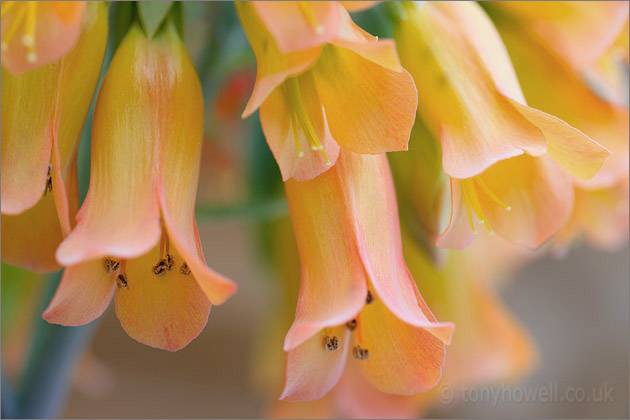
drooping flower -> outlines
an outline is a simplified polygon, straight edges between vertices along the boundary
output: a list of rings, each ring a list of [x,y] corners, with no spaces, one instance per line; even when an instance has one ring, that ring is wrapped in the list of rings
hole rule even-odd
[[[538,247],[567,222],[572,206],[572,177],[588,179],[594,176],[610,153],[600,145],[576,129],[555,117],[527,106],[505,48],[490,20],[474,2],[431,2],[420,4],[407,4],[406,14],[395,27],[395,37],[402,62],[414,78],[420,97],[419,115],[435,136],[440,139],[444,172],[451,177],[451,217],[447,228],[437,241],[440,246],[463,248],[472,242],[478,224],[484,224],[491,233],[495,232],[511,241],[533,248]]]
[[[73,49],[62,58],[21,74],[14,75],[5,67],[12,64],[11,58],[2,57],[2,87],[1,112],[2,116],[1,153],[2,261],[39,272],[54,271],[60,269],[53,255],[59,243],[70,231],[78,205],[76,170],[76,153],[83,126],[99,77],[107,40],[107,14],[105,4],[94,2],[86,5],[79,24],[80,36]],[[6,8],[10,8],[7,17],[32,7],[21,3],[11,6],[3,1],[3,31],[9,31],[4,21]],[[39,27],[47,22],[37,19],[37,33],[47,33]],[[39,5],[37,11],[49,9],[50,5]]]
[[[78,41],[82,28],[86,6],[86,1],[2,1],[1,8],[2,31],[1,36],[1,54],[2,66],[7,68],[14,76],[21,73],[58,60],[71,51]],[[99,62],[103,60],[94,60]]]
[[[444,357],[444,344],[449,342],[453,327],[451,323],[438,323],[420,296],[403,260],[395,194],[388,163],[384,155],[360,155],[342,151],[336,166],[310,181],[287,180],[285,188],[302,266],[301,286],[295,320],[285,339],[284,349],[288,351],[286,383],[281,398],[289,400],[310,400],[322,397],[338,382],[350,352],[368,382],[381,391],[398,394],[411,394],[433,387],[439,379]]]
[[[627,106],[609,102],[593,90],[591,86],[585,79],[583,73],[555,51],[554,46],[525,28],[520,20],[502,19],[498,15],[495,20],[499,31],[507,46],[526,98],[532,106],[557,116],[588,135],[611,151],[612,155],[603,165],[599,172],[590,180],[575,180],[575,201],[569,221],[552,241],[556,252],[561,252],[583,233],[593,245],[609,248],[624,243],[627,239],[628,194],[625,187],[629,174],[629,119]],[[627,92],[628,80],[625,74],[623,90]],[[591,7],[607,9],[610,5],[602,4]]]
[[[410,76],[400,65],[393,43],[389,40],[378,40],[363,31],[354,24],[344,7],[336,2],[236,2],[239,17],[257,58],[257,77],[253,92],[243,114],[245,118],[259,108],[261,123],[269,145],[278,163],[284,179],[308,180],[329,169],[337,160],[340,148],[355,153],[375,154],[406,149],[417,103],[416,93]]]
[[[77,226],[59,247],[56,255],[59,262],[67,267],[57,292],[44,315],[48,321],[65,325],[79,325],[89,322],[102,314],[116,293],[116,313],[125,331],[140,342],[169,350],[176,350],[188,344],[205,326],[211,304],[221,304],[235,291],[235,284],[206,267],[201,249],[194,214],[195,195],[198,179],[203,127],[203,102],[199,80],[173,23],[169,21],[153,39],[148,39],[137,23],[133,25],[115,54],[99,94],[93,120],[91,179],[87,197],[77,217]]]
[[[523,29],[550,47],[556,55],[576,69],[585,68],[594,64],[601,56],[617,39],[619,34],[628,22],[629,1],[540,1],[523,3],[521,2],[499,1],[497,2],[487,2],[489,8],[496,8],[509,15],[510,19],[519,21]]]

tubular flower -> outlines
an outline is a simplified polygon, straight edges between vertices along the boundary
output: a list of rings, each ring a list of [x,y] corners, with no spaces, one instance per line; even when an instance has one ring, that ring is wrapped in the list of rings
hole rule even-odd
[[[583,68],[593,65],[601,56],[617,39],[628,19],[628,1],[539,1],[523,3],[506,1],[488,2],[488,7],[499,9],[508,14],[512,20],[520,21],[524,29],[546,44],[561,58],[575,68]]]
[[[270,147],[278,163],[284,179],[308,180],[327,170],[336,162],[341,148],[354,153],[373,154],[406,149],[417,103],[417,97],[411,76],[400,66],[393,42],[389,40],[378,40],[363,31],[354,24],[344,7],[336,2],[236,2],[239,16],[257,59],[258,70],[254,90],[242,116],[247,117],[259,108],[262,127]]]
[[[58,60],[71,51],[78,41],[86,7],[86,1],[2,1],[1,8],[1,55],[2,65],[15,75]]]
[[[77,226],[58,248],[56,257],[66,268],[60,285],[44,316],[48,321],[65,325],[79,325],[89,322],[102,314],[116,292],[116,313],[125,331],[139,342],[173,351],[183,347],[199,334],[205,325],[211,304],[220,304],[236,290],[233,283],[206,267],[200,245],[194,214],[194,205],[199,171],[203,126],[203,107],[200,83],[173,23],[169,23],[150,41],[137,24],[133,25],[115,54],[99,94],[94,115],[92,135],[92,161],[90,187],[85,201],[77,216]]]
[[[563,226],[570,214],[572,202],[571,176],[582,179],[593,178],[610,153],[606,149],[579,131],[555,117],[527,106],[505,48],[490,20],[474,2],[431,2],[420,5],[413,3],[406,6],[406,14],[396,27],[395,36],[403,63],[413,76],[422,102],[418,109],[419,115],[434,135],[440,139],[444,172],[451,177],[451,213],[449,225],[438,239],[438,245],[459,248],[467,247],[472,241],[478,224],[484,224],[490,233],[496,232],[511,241],[533,248],[538,247]]]
[[[294,400],[310,400],[322,397],[337,383],[343,371],[349,352],[365,378],[372,386],[384,392],[398,394],[411,394],[433,387],[440,378],[444,355],[444,344],[449,342],[453,327],[451,323],[438,323],[422,299],[405,264],[402,254],[398,216],[393,183],[386,157],[353,154],[342,150],[336,165],[332,169],[310,181],[287,180],[285,187],[302,267],[301,285],[295,320],[285,339],[284,349],[288,352],[286,380],[281,399]]]
[[[76,161],[77,149],[83,126],[99,77],[107,40],[107,13],[105,4],[95,2],[85,5],[85,14],[81,15],[80,35],[75,47],[61,59],[22,74],[14,75],[4,67],[12,64],[10,59],[5,60],[3,51],[1,82],[2,86],[1,113],[2,118],[1,156],[2,261],[40,272],[54,271],[60,269],[54,257],[55,250],[65,235],[69,233],[78,207]],[[29,6],[21,4],[10,5],[2,2],[3,31],[7,31],[4,20],[6,8],[8,17]],[[51,7],[42,5],[37,11]]]
[[[575,180],[575,204],[569,222],[554,239],[554,247],[559,248],[565,247],[583,231],[591,242],[598,246],[611,247],[626,241],[627,235],[628,194],[625,190],[629,174],[629,120],[627,107],[607,102],[595,93],[576,69],[572,67],[552,50],[547,43],[525,31],[518,23],[503,19],[496,19],[498,28],[511,56],[525,95],[529,103],[566,121],[594,139],[611,151],[612,155],[603,165],[600,171],[589,181]],[[554,96],[544,93],[554,91]]]

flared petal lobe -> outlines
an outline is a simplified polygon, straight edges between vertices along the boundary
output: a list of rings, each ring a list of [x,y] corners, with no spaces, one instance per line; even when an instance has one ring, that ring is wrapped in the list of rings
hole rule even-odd
[[[2,65],[15,75],[31,70],[59,59],[69,52],[77,44],[86,7],[86,1],[2,1]]]
[[[162,51],[158,44],[149,42],[138,26],[134,26],[120,45],[111,63],[100,90],[95,110],[92,129],[92,160],[89,192],[77,217],[77,226],[60,246],[57,252],[57,260],[64,265],[73,265],[80,262],[107,256],[126,258],[136,257],[149,251],[157,242],[160,236],[160,215],[157,194],[157,147],[164,138],[165,126],[155,119],[156,108],[165,103],[161,99],[170,80],[176,73],[168,71],[170,63],[168,51]]]
[[[64,270],[63,277],[51,302],[42,317],[49,322],[66,326],[76,326],[86,324],[101,316],[112,300],[116,287],[115,274],[106,268],[104,260],[100,259],[68,267]]]
[[[170,250],[173,260],[173,268],[158,276],[154,275],[151,270],[160,259],[160,246],[156,246],[151,251],[136,259],[128,260],[125,267],[126,283],[125,287],[118,287],[115,300],[116,314],[127,334],[141,343],[171,351],[179,350],[196,338],[206,325],[211,306],[210,302],[193,275],[180,269],[185,259],[175,248]]]

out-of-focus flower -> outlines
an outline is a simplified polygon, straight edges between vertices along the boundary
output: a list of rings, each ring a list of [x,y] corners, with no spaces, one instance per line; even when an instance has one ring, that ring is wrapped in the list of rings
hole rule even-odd
[[[289,180],[284,184],[302,265],[301,285],[295,320],[285,339],[284,349],[288,352],[286,383],[281,398],[289,400],[310,400],[320,398],[333,388],[343,372],[347,356],[351,352],[362,374],[371,385],[384,392],[399,394],[410,394],[431,388],[439,381],[444,355],[444,344],[449,342],[453,327],[451,323],[438,323],[420,296],[403,259],[395,194],[389,166],[384,155],[359,155],[342,151],[335,167],[312,180],[302,181]]]
[[[395,36],[401,60],[414,78],[420,97],[419,115],[441,143],[444,172],[451,177],[451,222],[438,240],[439,245],[462,249],[471,244],[478,224],[484,224],[490,233],[495,232],[511,241],[532,248],[537,248],[568,221],[573,201],[572,178],[588,179],[594,176],[611,153],[576,129],[555,117],[527,106],[505,48],[491,22],[477,4],[469,2],[430,2],[421,4],[409,3],[395,29]]]
[[[628,20],[629,1],[537,1],[523,2],[499,1],[497,2],[487,2],[488,7],[500,9],[509,15],[510,19],[517,19],[522,25],[522,30],[528,32],[546,44],[563,60],[575,68],[583,68],[593,65],[611,45],[615,43]]]
[[[86,1],[1,1],[1,54],[2,66],[7,68],[13,76],[59,59],[71,51],[78,41],[82,28],[86,6]],[[101,59],[93,61],[100,63]]]
[[[284,179],[308,180],[327,170],[336,162],[341,148],[351,152],[375,154],[397,150],[406,150],[417,103],[417,98],[411,77],[400,65],[392,40],[378,40],[356,26],[342,5],[335,2],[236,2],[239,16],[257,59],[258,71],[253,93],[242,116],[248,116],[260,107],[261,124],[270,147],[279,165]]]
[[[235,291],[235,284],[206,267],[201,249],[194,214],[195,195],[198,179],[203,127],[203,102],[198,77],[173,24],[170,20],[153,39],[149,40],[137,24],[133,25],[115,54],[100,91],[93,120],[91,179],[87,197],[77,217],[77,226],[58,248],[57,260],[67,267],[58,290],[44,316],[48,321],[65,325],[77,325],[89,322],[102,314],[116,291],[116,313],[125,331],[140,342],[169,350],[176,350],[188,344],[205,326],[211,303],[220,304]]]
[[[627,240],[628,193],[626,189],[629,172],[629,119],[627,107],[607,101],[595,92],[583,77],[583,73],[576,69],[553,49],[553,45],[525,29],[522,22],[511,19],[502,19],[500,15],[494,19],[510,54],[526,98],[531,105],[560,118],[588,135],[611,151],[612,155],[593,178],[587,181],[575,180],[575,201],[569,222],[552,241],[557,251],[561,251],[583,232],[592,244],[608,248],[619,245]],[[624,89],[627,93],[627,73],[624,77]],[[598,8],[607,9],[611,5],[601,4]],[[599,5],[592,5],[596,10]]]
[[[107,38],[107,14],[105,4],[96,2],[85,5],[85,14],[81,13],[80,35],[75,47],[61,59],[18,75],[13,75],[6,67],[13,62],[2,55],[2,87],[1,112],[2,116],[1,151],[2,261],[39,272],[48,272],[60,269],[53,255],[58,245],[71,228],[78,205],[76,163],[76,153],[83,126],[100,74]],[[5,8],[9,8],[6,16],[22,13],[32,7],[21,2],[2,2],[3,43],[5,34]],[[53,6],[39,5],[35,11],[47,10]],[[41,30],[41,37],[48,33]],[[5,3],[20,3],[12,6]]]

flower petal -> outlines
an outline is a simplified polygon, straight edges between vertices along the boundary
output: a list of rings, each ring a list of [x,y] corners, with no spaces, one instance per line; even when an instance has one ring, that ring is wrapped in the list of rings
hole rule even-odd
[[[479,177],[491,191],[512,209],[508,211],[478,187],[479,200],[490,226],[497,234],[510,241],[532,249],[536,249],[562,228],[569,219],[573,203],[573,195],[572,180],[547,157],[534,158],[529,156],[522,156],[497,163],[483,173]]]
[[[348,199],[347,205],[352,213],[350,220],[356,233],[358,247],[366,272],[378,295],[392,312],[403,321],[420,328],[425,328],[441,340],[448,344],[454,326],[449,323],[438,323],[420,296],[403,258],[399,220],[394,185],[386,155],[359,155],[343,152],[337,164],[339,173],[351,174],[345,176],[344,195]]]
[[[461,186],[457,179],[451,178],[450,183],[450,205],[449,220],[448,224],[444,230],[436,239],[436,246],[457,249],[464,249],[470,246],[475,239],[475,234],[469,220],[466,208],[466,204]],[[476,226],[478,223],[478,218],[474,213],[470,213]]]
[[[43,318],[51,323],[67,326],[76,326],[86,324],[101,316],[110,304],[116,288],[115,273],[110,273],[105,269],[103,258],[65,268],[61,282],[53,298],[44,313]]]
[[[534,107],[559,118],[582,132],[612,152],[612,156],[605,161],[600,171],[591,180],[578,182],[593,188],[601,188],[613,185],[622,177],[626,177],[628,173],[628,108],[612,104],[599,96],[586,81],[583,75],[573,69],[545,45],[544,41],[538,39],[523,31],[519,26],[499,21],[499,30],[508,47],[522,86],[529,104]],[[554,95],[547,94],[553,89]]]
[[[211,306],[210,302],[192,274],[181,274],[180,267],[184,260],[176,249],[168,250],[175,262],[172,269],[159,276],[153,275],[152,268],[160,259],[160,247],[156,246],[148,253],[139,258],[126,261],[125,271],[127,278],[127,287],[118,288],[115,301],[116,313],[123,328],[129,336],[144,344],[172,351],[180,350],[193,340],[205,327]]]
[[[610,152],[605,148],[578,130],[570,126],[560,119],[533,108],[528,107],[510,99],[515,108],[533,124],[541,130],[547,140],[548,146],[547,152],[561,168],[580,179],[587,180],[593,177],[610,156]]]
[[[284,80],[290,76],[298,74],[306,70],[316,61],[320,54],[322,47],[316,47],[301,51],[287,54],[282,53],[271,35],[258,16],[251,2],[236,2],[235,4],[240,20],[257,60],[257,72],[255,85],[251,96],[242,115],[243,118],[248,117],[262,104],[275,88],[282,84]]]
[[[287,357],[286,380],[280,399],[291,401],[309,401],[321,398],[335,386],[343,372],[347,357],[350,341],[350,331],[342,325],[331,329],[328,337],[337,336],[339,341],[339,348],[333,351],[327,351],[324,342],[325,336],[319,333],[314,335],[289,351]]]
[[[340,18],[338,9],[334,2],[300,1],[253,1],[253,6],[259,17],[277,44],[281,52],[286,53],[294,52],[320,46],[329,41],[337,34]]]
[[[27,268],[39,273],[58,271],[60,267],[55,258],[55,252],[63,237],[53,195],[49,193],[44,197],[33,207],[19,215],[13,216],[2,214],[1,219],[1,243],[2,261],[9,264]]]
[[[284,184],[294,231],[299,249],[302,272],[301,283],[295,320],[286,337],[284,346],[285,350],[293,349],[324,328],[343,324],[353,318],[360,310],[364,303],[367,291],[365,275],[361,258],[356,247],[356,237],[347,211],[349,204],[345,198],[348,193],[343,185],[349,175],[336,166],[312,180],[299,182],[291,179]]]
[[[290,178],[300,181],[311,179],[327,170],[336,162],[340,148],[331,136],[329,131],[324,113],[313,80],[312,72],[307,72],[297,77],[300,92],[307,114],[326,155],[330,164],[329,165],[321,152],[312,150],[307,140],[306,134],[297,121],[297,117],[291,118],[292,109],[287,100],[286,89],[284,85],[274,90],[260,108],[260,119],[263,130],[268,143],[280,168],[284,182]],[[297,127],[296,130],[301,152],[304,156],[299,157],[294,137],[294,130],[292,126],[292,118]]]
[[[407,396],[384,393],[372,386],[363,376],[360,370],[360,364],[352,360],[346,366],[337,386],[331,393],[331,397],[339,411],[336,417],[360,419],[397,418],[406,419],[417,418],[419,410],[415,401]]]
[[[217,304],[223,303],[236,289],[236,285],[228,279],[208,268],[205,263],[198,236],[194,213],[200,166],[203,131],[204,112],[201,88],[195,69],[174,27],[166,29],[164,36],[172,47],[169,67],[178,69],[178,77],[171,80],[171,84],[166,89],[166,99],[158,121],[164,126],[160,154],[161,163],[157,186],[157,193],[164,222],[169,237],[211,302]]]
[[[53,135],[54,107],[57,89],[43,88],[41,86],[58,86],[58,73],[45,68],[19,76],[13,76],[3,68],[1,74],[2,93],[1,100],[2,115],[1,136],[1,201],[2,214],[17,215],[34,206],[42,196],[46,185],[48,169],[51,153]]]
[[[380,391],[393,394],[408,395],[427,390],[436,385],[441,376],[445,353],[445,346],[443,341],[424,328],[414,326],[402,321],[389,310],[385,301],[378,296],[371,304],[365,306],[360,315],[355,336],[355,344],[369,351],[369,356],[368,360],[352,361],[359,364],[362,373],[369,382]]]
[[[396,72],[381,66],[364,58],[353,51],[338,47],[331,47],[325,49],[313,70],[318,92],[324,108],[331,134],[337,143],[343,148],[351,152],[376,154],[389,151],[406,150],[410,133],[415,117],[417,102],[417,93],[411,76],[404,70]]]
[[[138,26],[134,25],[118,48],[101,87],[94,114],[92,133],[92,161],[90,187],[85,201],[77,216],[77,226],[60,246],[57,252],[57,260],[64,265],[74,265],[80,262],[105,256],[129,258],[141,255],[151,249],[160,237],[160,220],[155,181],[156,159],[156,146],[164,132],[164,124],[158,123],[160,104],[169,101],[162,89],[172,75],[168,66],[169,55],[158,43],[148,40]]]
[[[71,51],[76,44],[81,31],[86,5],[84,1],[53,1],[49,2],[39,1],[28,4],[21,4],[17,7],[12,7],[8,14],[2,18],[2,66],[7,68],[13,74],[18,74],[41,66],[59,59]],[[30,56],[29,48],[25,46],[23,40],[25,35],[30,35],[25,32],[27,25],[14,20],[22,14],[30,13],[29,7],[35,7],[35,36],[33,41],[35,56]],[[14,23],[19,25],[4,49],[6,37],[11,30]],[[7,6],[3,4],[3,9]]]

